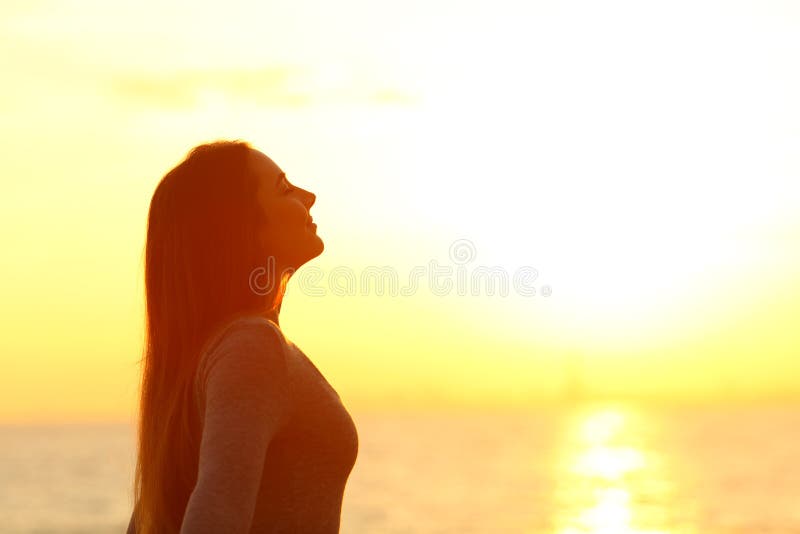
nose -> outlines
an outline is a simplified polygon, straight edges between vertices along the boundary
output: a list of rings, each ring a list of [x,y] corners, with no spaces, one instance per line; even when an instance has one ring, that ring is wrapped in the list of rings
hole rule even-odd
[[[315,203],[316,199],[316,195],[308,190],[302,189],[303,193],[304,200],[304,204],[309,208]]]

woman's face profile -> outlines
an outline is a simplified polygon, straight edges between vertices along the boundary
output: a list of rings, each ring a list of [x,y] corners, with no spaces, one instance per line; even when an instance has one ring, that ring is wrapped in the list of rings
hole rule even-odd
[[[282,170],[267,156],[254,148],[249,154],[249,165],[256,175],[258,183],[257,201],[266,222],[259,230],[265,250],[274,258],[276,268],[280,270],[288,268],[295,269],[317,256],[324,250],[324,243],[317,234],[309,211],[316,198],[314,194],[290,183]]]

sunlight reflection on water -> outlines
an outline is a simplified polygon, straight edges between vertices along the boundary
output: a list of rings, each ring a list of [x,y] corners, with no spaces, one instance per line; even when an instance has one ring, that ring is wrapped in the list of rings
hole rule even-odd
[[[679,529],[672,514],[665,504],[670,502],[671,480],[660,456],[649,446],[649,442],[658,430],[652,421],[628,407],[603,407],[586,409],[576,413],[566,426],[561,456],[554,465],[558,471],[556,493],[559,513],[556,522],[558,534],[592,533],[597,534],[672,534],[689,532],[685,529]]]

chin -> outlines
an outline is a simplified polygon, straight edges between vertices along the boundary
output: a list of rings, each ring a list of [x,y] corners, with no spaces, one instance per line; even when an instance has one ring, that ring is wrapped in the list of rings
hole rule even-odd
[[[304,264],[320,255],[324,250],[324,243],[319,236],[314,235],[314,239],[310,241],[304,250],[300,261],[296,262],[296,269]]]
[[[325,247],[324,242],[320,237],[315,234],[315,245],[314,249],[315,253],[312,257],[316,257],[320,255],[324,250]]]

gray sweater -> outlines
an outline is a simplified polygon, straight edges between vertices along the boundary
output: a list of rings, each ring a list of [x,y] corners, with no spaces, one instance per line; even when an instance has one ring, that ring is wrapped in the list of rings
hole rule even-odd
[[[253,315],[234,320],[208,344],[199,361],[195,391],[202,429],[197,483],[187,505],[180,534],[259,533],[338,533],[344,488],[357,456],[358,438],[354,423],[337,393],[303,352],[284,336],[277,324],[263,317]],[[127,534],[136,533],[132,516]]]

